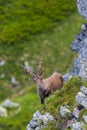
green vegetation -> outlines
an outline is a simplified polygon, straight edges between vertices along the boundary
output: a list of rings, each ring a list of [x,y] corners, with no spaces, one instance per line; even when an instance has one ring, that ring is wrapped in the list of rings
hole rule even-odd
[[[79,77],[76,78],[72,77],[69,81],[64,84],[63,88],[59,91],[57,91],[48,98],[47,99],[44,105],[41,110],[42,112],[47,111],[53,115],[55,117],[56,121],[53,122],[48,124],[48,127],[45,129],[49,128],[47,129],[51,130],[51,128],[54,130],[61,130],[63,126],[67,121],[67,120],[71,118],[70,115],[67,115],[67,117],[61,117],[59,113],[60,108],[61,106],[65,106],[67,105],[69,106],[69,110],[73,110],[74,107],[78,105],[76,104],[75,100],[75,97],[78,91],[79,93],[80,89],[80,86],[83,84],[81,78]]]
[[[69,81],[65,83],[62,89],[57,91],[49,97],[46,101],[45,105],[42,107],[45,107],[45,111],[46,110],[56,117],[56,113],[57,114],[60,107],[60,106],[64,106],[69,105],[71,109],[72,108],[73,110],[73,106],[74,107],[76,102],[75,101],[75,97],[78,91],[79,93],[80,89],[81,84],[82,86],[82,81],[80,77],[76,78],[72,77]]]
[[[57,22],[62,21],[71,14],[72,10],[74,13],[76,8],[74,2],[73,0],[73,2],[69,0],[54,0],[56,1],[50,0],[43,0],[45,1],[39,0],[18,0],[20,1],[16,0],[15,1],[9,0],[5,1],[1,0],[0,3],[0,41],[4,43],[9,43],[7,44],[14,43],[19,44],[20,41],[23,41],[21,42],[28,40],[28,41],[31,39],[32,35],[42,32],[47,31],[45,30],[50,30],[57,25]]]
[[[36,87],[32,86],[29,88],[25,89],[25,94],[21,95],[22,96],[17,96],[15,100],[14,98],[11,100],[18,102],[21,106],[21,111],[18,112],[16,111],[13,116],[12,111],[13,110],[9,110],[9,112],[8,110],[9,116],[5,118],[1,117],[3,118],[0,118],[0,130],[25,130],[27,125],[29,121],[30,120],[31,120],[33,113],[38,109],[40,108],[38,106],[40,105],[39,98],[36,94],[35,88]]]
[[[65,106],[68,105],[69,107],[68,109],[71,111],[73,111],[73,107],[74,109],[77,105],[75,99],[76,95],[80,90],[80,86],[85,85],[87,88],[87,81],[83,82],[81,78],[82,77],[76,77],[78,78],[72,77],[69,81],[64,84],[63,88],[59,91],[54,92],[54,94],[53,94],[49,97],[46,99],[44,106],[41,106],[41,109],[40,109],[42,113],[45,113],[47,111],[53,115],[55,119],[55,121],[53,122],[49,122],[47,127],[42,129],[43,130],[61,130],[63,126],[67,124],[67,120],[72,119],[71,115],[68,114],[66,117],[61,117],[59,111],[61,106]],[[78,122],[82,121],[82,117],[83,115],[87,115],[87,111],[86,109],[82,109],[79,115]],[[84,130],[86,130],[87,126],[87,124],[84,125]],[[66,129],[69,130],[71,130],[71,128]]]

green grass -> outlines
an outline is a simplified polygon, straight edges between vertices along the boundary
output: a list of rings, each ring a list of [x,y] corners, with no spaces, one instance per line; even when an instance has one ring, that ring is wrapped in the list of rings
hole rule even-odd
[[[14,43],[19,44],[20,41],[28,41],[31,39],[32,35],[50,30],[54,27],[56,26],[57,22],[62,21],[72,13],[72,11],[75,12],[76,10],[75,0],[74,1],[70,0],[57,0],[59,1],[55,0],[56,1],[51,0],[45,1],[47,0],[41,1],[43,0],[32,0],[34,1],[28,0],[17,0],[13,1],[11,0],[5,1],[1,0],[0,3],[0,39],[0,44],[1,42],[9,44]]]
[[[27,125],[31,119],[33,115],[34,112],[40,108],[38,107],[40,104],[39,100],[40,100],[38,96],[36,94],[35,86],[31,86],[31,87],[26,89],[25,92],[26,93],[20,96],[18,96],[14,99],[12,98],[11,100],[19,103],[21,107],[21,111],[19,112],[18,112],[13,113],[15,112],[11,110],[7,110],[9,111],[9,116],[5,118],[0,118],[0,130],[25,130]]]

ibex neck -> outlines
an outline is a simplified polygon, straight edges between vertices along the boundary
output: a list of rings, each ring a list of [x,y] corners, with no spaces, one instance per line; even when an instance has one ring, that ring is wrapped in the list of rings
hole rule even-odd
[[[37,83],[37,92],[39,95],[39,92],[42,88],[42,83]]]

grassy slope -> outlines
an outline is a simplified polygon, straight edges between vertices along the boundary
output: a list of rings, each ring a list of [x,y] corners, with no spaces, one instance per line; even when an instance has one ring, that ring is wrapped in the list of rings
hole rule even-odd
[[[52,1],[54,0],[48,0],[48,2],[45,0],[44,1],[38,0],[33,1],[29,0],[14,0],[16,1],[9,0],[5,1],[1,0],[0,3],[0,61],[4,59],[7,63],[3,66],[0,65],[0,101],[13,94],[21,90],[22,88],[30,86],[30,84],[28,80],[29,76],[24,75],[24,73],[19,67],[20,64],[24,64],[25,61],[29,61],[29,65],[30,64],[35,67],[37,66],[39,60],[41,55],[43,55],[45,60],[46,60],[45,64],[48,68],[47,64],[48,60],[50,57],[52,58],[49,63],[54,64],[56,56],[54,55],[55,49],[54,45],[58,42],[57,41],[53,46],[53,41],[51,44],[50,39],[51,35],[50,33],[43,35],[45,34],[39,35],[39,34],[43,32],[46,32],[53,29],[59,22],[65,20],[67,16],[69,16],[72,12],[73,10],[75,13],[75,3],[69,0],[62,0],[56,1],[58,0]],[[11,76],[15,76],[20,86],[16,88],[17,89],[12,88],[11,77]],[[45,75],[50,74],[48,70],[46,74],[45,72]],[[49,56],[44,56],[46,54]],[[51,48],[54,48],[54,49],[51,50]],[[38,34],[38,36],[34,37]],[[48,35],[48,37],[45,36]],[[49,50],[49,55],[48,53]],[[46,69],[49,70],[51,69]]]
[[[32,86],[31,87],[26,89],[25,92],[27,94],[20,95],[22,96],[18,96],[15,98],[11,98],[11,100],[15,101],[19,103],[20,103],[21,107],[21,111],[19,112],[16,111],[18,110],[8,110],[8,112],[10,116],[5,118],[0,118],[0,130],[22,130],[26,129],[26,127],[29,121],[32,117],[33,113],[37,110],[39,105],[40,105],[39,100],[39,98],[36,94],[35,88],[36,87]],[[13,114],[14,112],[14,116]]]
[[[40,34],[32,37],[34,38],[29,42],[23,42],[18,45],[17,44],[9,45],[9,46],[6,44],[0,44],[0,53],[1,59],[5,59],[6,60],[6,64],[4,66],[0,66],[0,74],[5,74],[5,77],[3,78],[0,77],[0,87],[2,91],[0,93],[0,100],[2,100],[6,98],[8,96],[17,92],[18,90],[19,92],[21,88],[27,87],[31,85],[31,82],[28,81],[29,76],[24,73],[22,69],[20,69],[19,65],[22,64],[24,64],[25,61],[28,61],[30,65],[34,67],[35,73],[37,70],[38,62],[42,54],[43,58],[43,65],[44,77],[46,77],[50,75],[55,71],[58,71],[63,74],[67,73],[70,70],[73,63],[74,54],[72,53],[70,49],[70,45],[74,38],[76,34],[80,31],[80,27],[83,22],[86,22],[81,17],[76,14],[73,14],[73,15],[63,22],[59,24],[58,25],[55,29],[54,29],[49,32]],[[14,89],[12,89],[11,79],[11,75],[14,75],[19,83],[20,84],[18,88]]]
[[[16,1],[9,0],[5,1],[1,0],[0,3],[0,43],[2,42],[7,44],[16,43],[16,44],[20,42],[20,41],[24,41],[28,40],[29,41],[31,39],[32,35],[49,30],[56,26],[56,23],[62,20],[62,22],[65,18],[65,17],[70,15],[72,11],[75,12],[75,6],[74,2],[75,0],[72,1],[68,0],[58,0],[52,1],[54,0],[43,0],[45,1],[39,0],[32,1],[30,0],[14,0]]]
[[[69,47],[71,43],[71,42],[74,38],[75,34],[76,34],[80,31],[80,27],[84,20],[76,14],[74,14],[74,16],[69,17],[71,18],[67,18],[67,21],[58,25],[54,30],[45,34],[41,34],[36,36],[29,44],[24,43],[24,46],[27,46],[26,48],[24,47],[22,49],[22,54],[19,50],[18,58],[16,55],[16,52],[13,53],[13,49],[11,45],[9,48],[12,51],[10,52],[7,50],[3,51],[6,46],[2,46],[2,52],[6,54],[5,56],[6,60],[11,62],[12,63],[11,59],[7,59],[11,52],[11,55],[14,62],[16,58],[17,60],[16,65],[18,65],[26,60],[35,62],[34,66],[35,68],[38,63],[37,61],[38,61],[40,57],[40,55],[43,55],[44,59],[44,74],[47,75],[51,74],[55,69],[59,70],[60,72],[65,73],[69,71],[71,67],[71,64],[73,60],[74,56],[72,52],[70,51]],[[36,91],[33,87],[31,90],[27,90],[24,95],[17,97],[14,99],[12,100],[18,101],[22,106],[22,111],[19,113],[15,115],[12,115],[6,118],[0,119],[0,124],[1,130],[8,130],[6,129],[13,130],[24,130],[29,120],[31,119],[33,112],[37,110],[40,104],[39,103],[39,98],[36,94]],[[20,72],[20,77],[17,78],[21,78],[21,74],[22,75],[26,78],[26,74],[25,76],[24,73],[25,72],[19,71],[17,72],[17,68],[14,68],[15,65],[16,64],[13,64],[12,68],[8,68],[13,70],[13,67],[15,72],[15,73],[18,73],[14,75],[16,75]],[[28,81],[24,82],[28,84],[30,82]],[[3,85],[4,87],[4,83],[2,79]],[[21,61],[21,57],[23,58]],[[23,80],[25,80],[24,79],[20,79]],[[35,51],[30,51],[33,50]],[[30,45],[31,43],[31,47]],[[7,65],[9,65],[8,63]],[[6,65],[5,67],[7,67]],[[16,46],[15,47],[16,49]]]

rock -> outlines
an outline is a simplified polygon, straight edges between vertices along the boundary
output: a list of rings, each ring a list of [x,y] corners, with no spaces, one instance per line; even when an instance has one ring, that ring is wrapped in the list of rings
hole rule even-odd
[[[87,30],[87,24],[82,24],[81,29],[84,30],[82,31]],[[81,39],[82,39],[82,38],[81,37]]]
[[[7,110],[1,106],[0,107],[0,117],[6,117],[7,115]]]
[[[19,103],[15,103],[8,99],[7,99],[1,103],[1,106],[7,108],[18,108],[20,106]]]
[[[40,130],[41,128],[40,127],[36,127],[35,130]]]
[[[74,124],[73,122],[72,129],[73,130],[82,130],[82,124],[79,122],[75,122]]]
[[[16,81],[16,79],[12,74],[11,78],[11,82],[14,89],[16,87],[20,84]]]
[[[66,108],[65,106],[61,106],[60,109],[60,114],[63,118],[64,117],[68,114],[71,115],[71,111]]]
[[[87,46],[87,24],[82,24],[81,30],[82,29],[80,33],[76,35],[76,37],[74,41],[72,42],[71,46],[71,50],[74,51],[78,52],[78,59],[77,57],[74,61],[74,65],[70,74],[73,76],[81,76],[83,80],[87,80],[87,48],[86,50]]]
[[[77,0],[77,5],[79,14],[83,16],[87,19],[87,0]]]
[[[40,112],[38,111],[36,111],[33,116],[33,118],[38,118],[42,116]]]
[[[63,79],[65,82],[71,78],[73,76],[69,73],[68,73],[64,75],[63,74]]]
[[[46,115],[49,121],[53,121],[54,119],[54,118],[50,113],[46,112]]]
[[[2,61],[0,58],[0,66],[1,66],[5,65],[6,61],[2,59]]]
[[[76,96],[76,102],[81,105],[86,109],[87,109],[87,96],[81,92],[78,92]]]
[[[81,86],[80,90],[82,90],[80,91],[87,95],[87,88],[85,86]]]
[[[30,125],[27,125],[27,126],[26,130],[35,130],[35,129],[30,127]]]
[[[72,114],[73,114],[74,117],[78,119],[80,112],[80,110],[76,107],[75,107]]]
[[[46,127],[48,122],[51,121],[55,120],[54,119],[52,115],[49,114],[51,113],[46,112],[46,114],[42,115],[44,114],[42,114],[38,111],[37,111],[33,114],[33,118],[30,122],[27,127],[27,130],[32,130],[32,129],[36,130],[40,130],[41,128]]]
[[[87,122],[87,115],[83,115],[83,119],[86,124]]]
[[[46,115],[42,115],[43,124],[46,125],[47,125],[48,121],[48,119]]]
[[[38,122],[33,120],[33,118],[30,122],[30,127],[33,128],[37,128],[35,127],[39,126]]]

